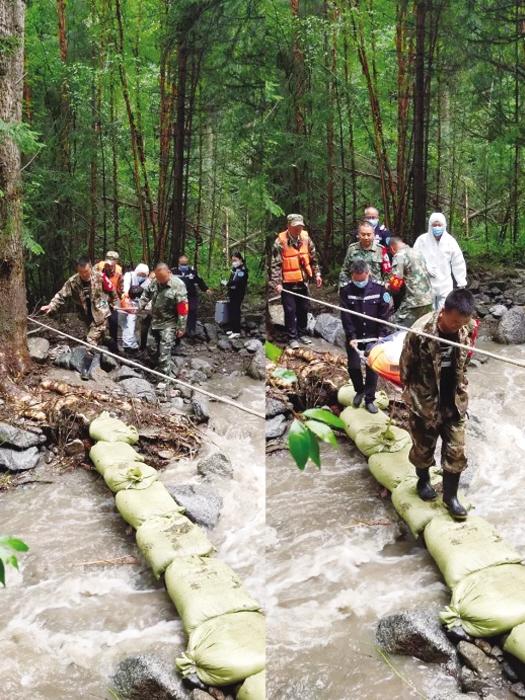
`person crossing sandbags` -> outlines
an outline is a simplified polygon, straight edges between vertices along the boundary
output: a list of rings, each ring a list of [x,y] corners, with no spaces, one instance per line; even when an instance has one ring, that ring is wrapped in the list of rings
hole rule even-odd
[[[400,376],[404,388],[403,397],[409,408],[409,430],[413,443],[409,456],[418,476],[417,491],[421,499],[427,501],[436,500],[437,494],[430,482],[429,468],[435,465],[434,455],[438,437],[442,438],[441,464],[443,471],[443,500],[450,513],[455,519],[464,520],[468,513],[456,497],[461,473],[468,466],[465,451],[465,426],[468,403],[467,382],[465,374],[468,361],[468,350],[458,348],[409,332],[405,339],[400,359]],[[422,330],[428,334],[465,345],[472,344],[472,319],[475,309],[474,297],[468,290],[456,289],[447,296],[442,310],[434,312]]]

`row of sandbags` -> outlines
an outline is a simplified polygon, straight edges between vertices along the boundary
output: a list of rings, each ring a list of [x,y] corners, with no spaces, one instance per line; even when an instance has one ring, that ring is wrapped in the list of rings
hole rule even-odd
[[[237,694],[237,700],[265,700],[265,619],[259,604],[248,594],[239,578],[228,565],[214,558],[215,550],[204,531],[189,520],[158,477],[158,471],[145,463],[144,458],[133,447],[139,440],[137,430],[104,412],[90,424],[90,437],[97,441],[90,450],[90,458],[107,485],[115,494],[116,506],[123,519],[135,529],[137,545],[157,578],[164,574],[168,594],[176,607],[189,638],[187,650],[175,663],[183,676],[196,674],[203,683],[213,686],[224,686],[243,682]]]
[[[463,522],[455,521],[449,514],[440,496],[436,501],[425,502],[417,495],[415,469],[408,459],[412,440],[406,431],[391,426],[387,415],[382,412],[372,415],[362,408],[353,408],[352,401],[355,392],[351,386],[346,385],[339,390],[338,400],[345,408],[341,414],[348,435],[368,458],[369,469],[378,482],[390,491],[394,508],[409,527],[414,536],[423,535],[427,548],[452,592],[451,602],[441,614],[441,620],[449,629],[460,624],[472,637],[491,637],[511,632],[504,645],[505,650],[525,663],[525,567],[522,563],[523,557],[504,541],[491,524],[481,517],[471,515]],[[431,481],[435,483],[442,480],[436,468],[431,470]]]

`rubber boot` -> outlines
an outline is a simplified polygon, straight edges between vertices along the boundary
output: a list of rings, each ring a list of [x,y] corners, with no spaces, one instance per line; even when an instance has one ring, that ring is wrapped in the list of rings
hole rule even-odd
[[[363,400],[365,392],[364,387],[362,374],[360,369],[350,369],[349,374],[353,387],[356,392],[352,403],[355,408],[358,408],[361,404]]]
[[[429,469],[422,469],[416,468],[416,473],[418,477],[417,487],[417,491],[420,498],[425,501],[431,501],[437,499],[437,494],[430,482],[430,478]]]
[[[468,514],[466,510],[458,500],[457,495],[460,477],[459,473],[453,473],[443,470],[443,500],[453,518],[457,520],[465,520]]]
[[[90,379],[90,375],[91,365],[93,361],[94,357],[92,353],[87,353],[84,359],[81,370],[80,375],[82,380],[86,381]]]

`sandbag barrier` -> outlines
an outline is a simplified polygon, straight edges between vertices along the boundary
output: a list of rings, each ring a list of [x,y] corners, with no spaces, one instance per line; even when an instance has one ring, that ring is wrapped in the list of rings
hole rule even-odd
[[[144,458],[134,448],[139,439],[138,430],[104,412],[90,423],[89,434],[95,443],[90,450],[90,458],[107,485],[115,495],[116,506],[123,519],[135,529],[137,545],[157,579],[164,574],[167,593],[177,610],[188,638],[188,648],[174,663],[184,678],[195,674],[208,686],[227,686],[241,684],[237,692],[237,700],[265,700],[265,619],[260,606],[245,590],[240,579],[228,565],[214,558],[215,549],[204,531],[186,517],[182,508],[158,479],[158,471],[146,464]]]
[[[441,622],[449,629],[460,625],[471,637],[480,638],[508,635],[502,648],[525,664],[525,569],[522,556],[501,537],[493,526],[483,518],[470,514],[465,521],[455,521],[450,515],[440,496],[434,501],[422,501],[417,494],[415,469],[407,457],[412,443],[409,433],[400,428],[392,426],[387,415],[381,411],[372,415],[363,408],[353,408],[352,401],[355,393],[351,385],[344,385],[338,391],[338,402],[345,407],[340,416],[345,424],[345,431],[368,460],[369,469],[377,481],[391,492],[392,503],[399,516],[404,520],[415,538],[422,534],[427,548],[452,593],[451,603],[440,614]],[[431,482],[436,483],[440,478],[438,469],[431,468]],[[470,507],[463,494],[462,501]]]

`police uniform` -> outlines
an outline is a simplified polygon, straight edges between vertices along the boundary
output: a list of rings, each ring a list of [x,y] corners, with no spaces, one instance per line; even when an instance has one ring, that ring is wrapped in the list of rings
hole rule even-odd
[[[177,277],[183,281],[187,289],[189,309],[187,323],[187,334],[191,336],[195,333],[196,329],[199,299],[198,293],[198,289],[205,293],[208,289],[208,286],[198,274],[195,268],[191,266],[184,266],[185,269],[178,267],[173,268],[172,272]]]
[[[227,285],[229,304],[228,310],[229,318],[229,325],[231,330],[236,333],[239,333],[241,329],[241,308],[242,302],[246,293],[248,281],[248,271],[245,265],[243,264],[236,268],[232,267],[231,273]]]
[[[364,319],[354,315],[342,312],[342,321],[347,341],[346,345],[349,375],[356,393],[365,393],[365,404],[374,402],[378,376],[367,365],[364,384],[361,366],[361,360],[358,352],[348,344],[350,340],[361,339],[369,337],[382,337],[388,334],[387,327],[382,324],[381,320],[388,320],[391,310],[392,297],[382,284],[370,278],[367,284],[363,289],[351,282],[340,289],[340,301],[343,308],[370,316],[377,320]]]

